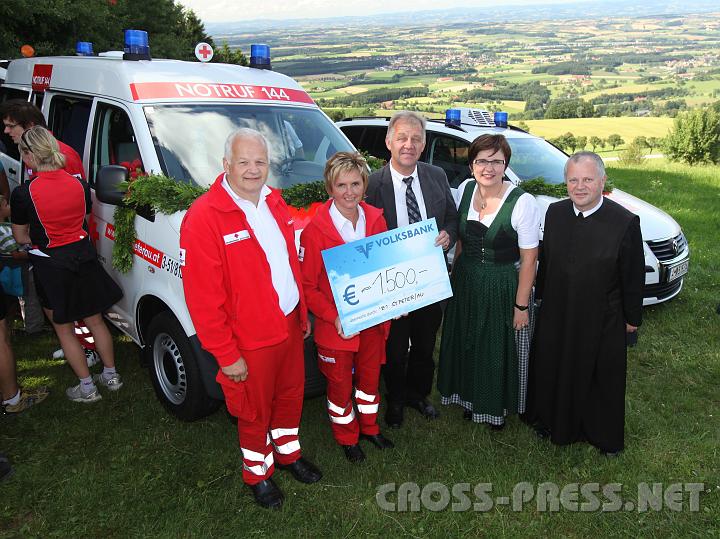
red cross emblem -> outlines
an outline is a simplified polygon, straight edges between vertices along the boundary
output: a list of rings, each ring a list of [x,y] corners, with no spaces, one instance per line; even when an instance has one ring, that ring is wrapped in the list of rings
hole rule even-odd
[[[202,62],[208,62],[213,58],[214,52],[211,46],[207,43],[202,42],[198,43],[195,49],[195,54],[198,60]]]

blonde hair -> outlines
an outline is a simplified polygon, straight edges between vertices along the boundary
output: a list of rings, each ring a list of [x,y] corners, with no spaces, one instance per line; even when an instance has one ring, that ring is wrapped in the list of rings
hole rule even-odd
[[[21,136],[19,147],[21,151],[32,154],[35,162],[35,169],[38,171],[47,171],[61,169],[65,167],[66,160],[64,155],[60,152],[58,142],[54,137],[46,128],[39,126],[33,126],[24,132]]]
[[[335,182],[341,174],[356,171],[360,173],[363,184],[363,192],[367,189],[369,175],[367,162],[363,156],[357,152],[337,152],[327,161],[324,172],[324,179],[326,191],[331,194]]]

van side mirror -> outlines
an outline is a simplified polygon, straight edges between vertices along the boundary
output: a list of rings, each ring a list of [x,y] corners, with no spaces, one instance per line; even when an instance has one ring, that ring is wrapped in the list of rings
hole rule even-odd
[[[97,173],[95,189],[97,198],[102,202],[118,206],[123,204],[123,199],[126,192],[124,190],[120,190],[119,185],[128,180],[129,175],[128,171],[125,167],[117,165],[108,165],[102,167]]]

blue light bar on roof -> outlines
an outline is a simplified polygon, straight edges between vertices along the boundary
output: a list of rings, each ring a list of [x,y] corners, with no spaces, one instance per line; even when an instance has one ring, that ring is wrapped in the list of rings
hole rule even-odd
[[[494,122],[497,127],[508,128],[508,113],[503,111],[498,111],[494,113]]]
[[[261,69],[271,69],[270,48],[267,44],[253,44],[251,46],[250,63],[250,67]]]
[[[93,56],[94,54],[93,50],[93,46],[91,42],[78,41],[76,44],[76,55],[81,56]]]
[[[445,126],[455,126],[459,127],[461,124],[461,111],[458,109],[448,109],[446,111]]]
[[[150,58],[148,35],[146,31],[142,30],[128,29],[124,31],[124,59],[131,60],[149,60]]]

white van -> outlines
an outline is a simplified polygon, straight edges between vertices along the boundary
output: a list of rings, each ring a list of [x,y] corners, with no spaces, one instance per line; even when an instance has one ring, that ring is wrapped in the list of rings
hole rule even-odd
[[[0,89],[0,101],[18,97],[40,105],[54,136],[79,151],[93,192],[93,222],[91,229],[102,264],[124,291],[124,298],[107,313],[109,321],[144,349],[156,394],[171,412],[186,421],[200,418],[216,409],[223,395],[214,379],[218,368],[214,359],[201,348],[185,303],[179,258],[179,231],[184,212],[169,215],[140,212],[135,221],[137,239],[133,268],[127,273],[116,272],[111,263],[114,233],[113,215],[120,198],[115,185],[128,174],[114,165],[139,159],[143,171],[161,173],[178,180],[208,187],[222,169],[224,142],[229,133],[237,127],[252,127],[264,133],[270,142],[271,173],[268,184],[278,189],[321,179],[327,159],[337,151],[354,151],[350,142],[295,81],[268,69],[168,60],[128,60],[120,52],[92,57],[50,57],[12,60],[4,84]],[[24,180],[15,144],[6,140],[7,153],[0,155],[12,188]],[[314,346],[311,340],[306,341],[307,394],[317,393],[325,387],[317,371]]]
[[[484,110],[462,108],[447,110],[447,120],[428,120],[426,145],[420,159],[440,167],[445,171],[454,194],[461,183],[469,177],[468,160],[468,147],[477,137],[485,133],[505,135],[512,150],[512,157],[506,175],[512,183],[522,185],[523,181],[541,177],[550,184],[564,184],[563,168],[569,156],[543,139],[507,124],[506,115],[500,125],[495,124],[494,114]],[[681,293],[684,276],[688,272],[690,252],[687,241],[677,222],[665,212],[619,189],[614,189],[608,197],[639,216],[644,245],[646,279],[643,295],[643,305],[651,305],[666,301]],[[384,144],[389,118],[354,118],[336,122],[339,127],[357,148],[385,160],[389,160],[389,152]],[[547,196],[537,196],[537,200],[542,210],[542,224],[548,205],[558,199]]]

